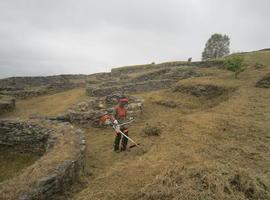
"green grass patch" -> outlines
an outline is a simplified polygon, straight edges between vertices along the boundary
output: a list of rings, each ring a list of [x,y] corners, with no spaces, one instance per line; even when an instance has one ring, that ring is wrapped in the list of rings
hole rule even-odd
[[[24,153],[14,152],[14,150],[9,148],[1,148],[0,159],[0,182],[1,182],[8,179],[13,177],[19,174],[22,169],[33,164],[39,157],[39,156],[33,153]]]

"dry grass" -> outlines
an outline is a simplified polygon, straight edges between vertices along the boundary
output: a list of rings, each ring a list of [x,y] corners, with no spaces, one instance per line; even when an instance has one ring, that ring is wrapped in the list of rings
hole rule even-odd
[[[162,131],[160,126],[158,125],[160,124],[154,124],[156,125],[150,124],[146,124],[146,125],[143,130],[143,133],[147,136],[158,136],[161,134],[161,130]]]
[[[37,154],[29,153],[24,153],[14,152],[14,150],[9,148],[4,148],[6,149],[1,148],[0,161],[0,182],[13,177],[19,174],[23,168],[29,166],[35,162],[39,157]]]
[[[162,200],[217,199],[240,199],[244,200],[251,199],[269,199],[270,177],[269,167],[270,163],[270,90],[253,87],[257,81],[270,71],[269,53],[259,52],[258,55],[247,55],[248,59],[263,63],[266,67],[257,70],[251,65],[235,80],[231,72],[214,68],[205,68],[197,70],[209,75],[208,77],[191,79],[180,82],[187,85],[210,84],[225,87],[238,88],[225,98],[215,98],[209,99],[197,97],[189,94],[167,90],[137,94],[145,99],[144,112],[129,129],[130,136],[142,146],[146,153],[141,154],[139,149],[135,148],[128,152],[117,154],[112,151],[112,145],[115,133],[110,129],[101,129],[91,128],[86,130],[87,147],[86,162],[86,174],[84,178],[84,188],[80,185],[75,186],[69,196],[65,196],[61,199],[98,200],[131,200],[138,199],[147,200],[158,199]],[[142,134],[146,123],[151,124],[161,124],[163,133],[158,137],[146,137]],[[178,105],[174,108],[169,108],[165,106],[156,104],[157,101],[163,101],[169,99]]]
[[[216,98],[209,100],[182,93],[173,93],[169,90],[144,93],[138,95],[145,99],[145,109],[143,115],[130,128],[130,136],[141,143],[147,153],[138,156],[136,148],[125,154],[116,154],[112,153],[113,131],[107,130],[90,129],[87,133],[89,150],[87,159],[88,171],[94,174],[86,178],[88,182],[83,190],[69,198],[74,199],[111,199],[118,200],[127,199],[131,200],[138,199],[148,200],[157,199],[263,199],[269,198],[270,176],[268,168],[270,164],[269,146],[270,130],[269,122],[270,118],[270,90],[254,88],[254,84],[269,68],[256,71],[250,67],[240,75],[239,80],[234,80],[233,74],[225,70],[213,69],[198,69],[213,76],[201,78],[194,78],[181,82],[188,85],[207,84],[237,89],[226,98]],[[162,124],[163,128],[161,137],[144,137],[142,133],[146,123],[153,124]],[[156,104],[157,101],[169,100],[176,102],[177,108],[169,108],[165,106]],[[234,184],[235,177],[240,177],[241,181]]]
[[[74,89],[59,93],[51,95],[46,95],[30,99],[24,100],[17,100],[16,103],[16,107],[14,111],[10,113],[8,113],[0,117],[6,118],[13,117],[18,117],[23,119],[28,118],[32,116],[53,116],[64,112],[73,105],[86,99],[85,89],[83,88],[76,88],[78,89]]]
[[[244,55],[247,62],[252,66],[253,64],[260,63],[269,67],[270,63],[270,60],[269,51],[258,51],[260,52],[252,53],[248,53]]]

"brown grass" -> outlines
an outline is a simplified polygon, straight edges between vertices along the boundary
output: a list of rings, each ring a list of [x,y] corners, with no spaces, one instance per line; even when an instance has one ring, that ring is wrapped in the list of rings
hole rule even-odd
[[[145,99],[144,112],[129,128],[130,135],[135,141],[139,142],[146,153],[141,155],[139,149],[134,148],[130,151],[117,154],[111,150],[115,132],[111,129],[98,129],[94,128],[86,129],[87,148],[86,161],[86,174],[83,179],[84,185],[75,185],[70,195],[65,196],[61,199],[98,200],[132,200],[139,199],[144,200],[161,199],[176,200],[203,199],[207,200],[234,199],[269,199],[270,177],[270,139],[270,90],[253,87],[257,81],[270,71],[269,53],[260,52],[256,55],[248,54],[248,59],[263,63],[267,67],[256,70],[251,64],[240,76],[238,80],[234,80],[233,73],[228,71],[214,68],[196,69],[209,75],[209,77],[186,80],[181,83],[189,85],[206,84],[238,88],[225,99],[216,98],[208,100],[180,92],[176,93],[167,90],[137,94]],[[146,123],[153,124],[161,124],[163,133],[158,137],[146,137],[142,134]],[[168,100],[176,102],[177,108],[168,108],[162,105],[157,105],[156,101]]]
[[[155,125],[151,124],[146,124],[143,130],[143,133],[147,136],[158,136],[160,135],[162,130],[161,129],[159,125],[160,124],[153,124]]]
[[[87,163],[90,176],[85,178],[87,183],[82,191],[69,198],[74,199],[112,199],[116,200],[125,199],[141,199],[145,200],[160,199],[263,199],[269,198],[270,176],[268,168],[270,164],[269,146],[270,128],[269,124],[270,116],[270,90],[256,89],[253,84],[270,68],[261,69],[256,71],[250,67],[240,75],[239,80],[234,80],[233,74],[225,70],[213,69],[198,69],[213,76],[182,81],[186,84],[210,84],[220,86],[238,88],[225,99],[217,98],[208,100],[181,93],[173,93],[169,90],[144,93],[138,95],[145,99],[145,109],[143,115],[130,128],[130,136],[135,140],[140,142],[147,153],[138,156],[136,148],[127,153],[117,154],[112,152],[113,130],[88,129],[87,138],[89,148]],[[160,137],[146,137],[141,134],[146,124],[162,124],[163,129]],[[169,99],[177,103],[177,108],[168,108],[162,105],[157,105],[156,102]],[[239,187],[231,183],[240,173],[241,181]]]
[[[1,148],[0,159],[0,182],[13,177],[19,174],[23,168],[29,166],[35,162],[39,157],[37,154],[29,153],[24,153],[14,152],[14,150],[10,148],[4,148],[6,149]]]
[[[13,117],[18,117],[23,119],[28,118],[32,116],[53,116],[64,112],[73,105],[86,99],[85,89],[83,88],[76,88],[78,89],[74,89],[59,93],[51,95],[46,95],[25,100],[17,100],[16,103],[16,107],[14,111],[10,113],[8,113],[0,117],[6,118]]]

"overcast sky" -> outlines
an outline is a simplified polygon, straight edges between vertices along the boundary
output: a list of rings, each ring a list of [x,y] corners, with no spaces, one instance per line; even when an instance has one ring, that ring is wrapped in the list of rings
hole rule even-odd
[[[206,41],[215,32],[229,35],[231,39],[231,51],[247,51],[270,47],[270,0],[265,0],[0,0],[0,77],[32,75],[45,75],[75,73],[92,73],[104,71],[108,71],[113,67],[127,65],[176,60],[185,60],[189,57],[193,57],[193,60],[199,60]]]

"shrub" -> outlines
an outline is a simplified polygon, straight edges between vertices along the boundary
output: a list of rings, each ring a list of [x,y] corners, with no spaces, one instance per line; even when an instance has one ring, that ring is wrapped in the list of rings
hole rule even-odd
[[[244,61],[244,57],[240,56],[231,56],[233,57],[229,57],[225,59],[225,65],[226,69],[234,72],[235,78],[237,78],[239,74],[245,70],[246,69],[246,65]]]
[[[148,136],[159,136],[161,133],[161,129],[158,125],[154,125],[146,124],[146,125],[143,129],[143,133]]]
[[[176,108],[177,106],[177,105],[174,101],[160,100],[155,102],[158,106],[159,105],[171,108]]]

